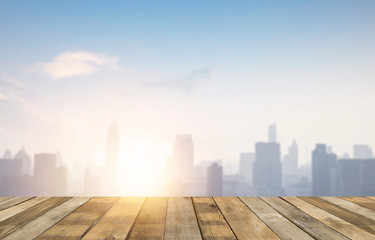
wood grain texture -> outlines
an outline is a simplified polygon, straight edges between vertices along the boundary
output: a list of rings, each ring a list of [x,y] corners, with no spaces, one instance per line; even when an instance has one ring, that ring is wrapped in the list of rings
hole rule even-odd
[[[13,197],[0,197],[0,203],[9,199]]]
[[[354,225],[350,224],[350,223],[339,218],[321,209],[302,200],[296,197],[282,197],[287,201],[308,214],[323,223],[332,228],[351,239],[366,240],[375,240],[375,235],[373,235],[368,232],[361,229]]]
[[[168,200],[168,204],[166,224],[164,239],[169,240],[173,240],[177,239],[182,240],[198,240],[202,239],[196,216],[194,210],[192,199],[188,197],[170,197]]]
[[[311,204],[316,206],[321,209],[334,215],[362,229],[371,233],[371,234],[375,234],[375,222],[363,216],[342,207],[338,205],[332,203],[321,198],[316,197],[312,198],[302,197],[300,198]]]
[[[162,197],[147,197],[139,213],[135,223],[133,227],[128,238],[126,239],[163,239],[164,235],[166,217],[167,207],[168,198]]]
[[[18,239],[26,240],[30,240],[34,239],[48,229],[58,222],[88,200],[91,198],[89,197],[76,197],[71,199],[52,209],[47,212],[39,217],[29,222],[25,225],[17,229],[6,237],[5,236],[4,240],[20,240]]]
[[[35,239],[80,239],[92,225],[96,222],[117,202],[119,198],[113,197],[96,197],[91,199],[79,207],[59,222],[40,235]]]
[[[254,197],[239,197],[259,218],[281,238],[279,239],[302,240],[313,240],[313,238],[288,220],[277,212],[263,201],[261,199]]]
[[[194,197],[193,202],[201,232],[204,239],[237,239],[221,212],[212,198],[206,197],[197,197],[199,198]]]
[[[69,197],[55,197],[44,201],[32,207],[1,222],[0,223],[0,238],[2,238],[31,221],[42,215],[51,209],[57,206],[70,199]]]
[[[94,240],[99,239],[113,239],[111,240],[120,239],[125,239],[134,223],[137,216],[141,208],[145,198],[141,197],[138,198],[134,197],[122,197],[100,220],[100,221],[82,238],[86,240],[90,239]]]
[[[321,197],[321,199],[325,199],[324,200],[348,210],[372,220],[375,221],[375,211],[369,209],[358,205],[349,201],[336,197]]]
[[[23,202],[28,200],[33,198],[31,197],[15,197],[11,198],[4,200],[6,201],[0,202],[0,211],[8,208]]]
[[[253,239],[281,239],[264,223],[238,198],[214,197],[215,202],[221,211],[237,238],[242,239],[248,238]]]
[[[37,204],[46,200],[50,198],[48,197],[37,197],[29,200],[16,205],[0,211],[0,222],[21,212],[33,206],[37,205]]]
[[[346,200],[361,206],[372,210],[375,211],[375,201],[371,199],[364,197],[342,197],[342,199]]]
[[[313,237],[317,239],[348,239],[348,238],[329,227],[292,205],[284,200],[280,198],[276,197],[262,197],[261,199],[265,201],[269,205],[282,215]]]

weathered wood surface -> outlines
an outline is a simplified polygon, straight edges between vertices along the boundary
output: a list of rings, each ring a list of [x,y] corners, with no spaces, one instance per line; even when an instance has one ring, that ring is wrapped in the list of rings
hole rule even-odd
[[[204,239],[236,239],[236,238],[228,223],[219,209],[212,198],[208,197],[202,198],[193,198],[193,202],[201,232]]]
[[[313,240],[313,238],[305,232],[285,218],[275,210],[259,198],[253,197],[241,197],[241,200],[270,228],[282,239],[301,240]]]
[[[163,239],[165,228],[168,198],[157,197],[153,198],[147,198],[144,203],[141,209],[131,232],[130,231],[129,239]]]
[[[15,197],[0,197],[0,239],[14,240],[23,239],[130,239],[191,239],[195,240],[208,239],[338,239],[364,239],[375,240],[375,197],[367,197],[235,197],[175,197],[171,198],[161,197]]]
[[[200,231],[194,209],[192,199],[188,197],[172,197],[168,199],[168,208],[167,213],[166,226],[164,238],[170,240],[178,239],[195,240],[200,240],[202,239]]]
[[[327,212],[298,198],[296,197],[284,197],[284,199],[298,208],[308,214],[330,227],[351,239],[366,240],[375,240],[375,235],[370,234],[369,232],[365,231],[358,227]]]

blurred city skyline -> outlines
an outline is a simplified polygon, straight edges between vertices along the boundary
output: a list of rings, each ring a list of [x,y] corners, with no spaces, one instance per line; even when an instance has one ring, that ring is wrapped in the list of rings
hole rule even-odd
[[[212,158],[199,161],[195,161],[195,144],[193,138],[190,134],[179,134],[175,136],[172,152],[166,158],[156,144],[143,148],[148,144],[141,139],[131,139],[132,148],[127,149],[129,153],[124,155],[119,152],[121,147],[120,140],[121,136],[117,123],[112,123],[107,132],[105,148],[106,152],[105,157],[101,163],[93,162],[87,159],[85,167],[68,168],[60,152],[54,153],[36,153],[30,156],[23,147],[13,156],[10,150],[6,150],[0,160],[0,195],[66,195],[128,195],[207,196],[276,196],[283,195],[290,196],[373,195],[375,191],[375,158],[371,147],[367,145],[352,145],[352,152],[340,156],[334,153],[331,146],[323,143],[317,143],[310,155],[312,161],[308,164],[299,164],[299,148],[298,143],[295,139],[289,146],[286,155],[281,153],[277,135],[277,124],[268,125],[268,141],[259,141],[254,144],[254,151],[240,152],[236,163],[227,163],[221,158]]]
[[[95,182],[112,183],[114,171],[125,171],[120,182],[124,183],[134,181],[146,188],[156,181],[143,180],[142,175],[155,180],[163,171],[172,172],[174,177],[187,182],[186,190],[198,188],[202,194],[201,174],[211,176],[205,183],[213,193],[221,190],[228,193],[231,183],[241,193],[252,194],[257,191],[263,194],[298,191],[304,194],[312,190],[311,179],[303,177],[312,172],[304,166],[314,166],[312,156],[316,156],[317,167],[322,169],[321,178],[331,182],[330,188],[321,190],[325,193],[345,190],[337,181],[352,162],[339,162],[338,157],[348,158],[355,157],[353,145],[358,145],[356,152],[366,152],[366,146],[375,147],[375,80],[375,3],[370,0],[348,1],[239,1],[235,3],[223,0],[211,1],[88,1],[0,1],[0,155],[9,148],[14,155],[22,148],[19,156],[49,153],[53,155],[39,155],[38,176],[22,177],[24,170],[30,167],[4,159],[3,164],[11,164],[17,173],[16,181],[35,182],[36,192],[47,175],[41,174],[44,161],[63,189],[65,178],[71,183]],[[254,165],[264,173],[272,172],[275,178],[268,179],[266,174],[243,172],[238,165],[248,169]],[[103,180],[86,169],[93,165],[102,167]],[[353,168],[364,174],[372,163],[361,162]],[[107,128],[114,120],[114,130],[110,135]],[[262,160],[249,164],[249,159],[257,159],[257,152]],[[222,182],[223,189],[216,188],[215,181]],[[108,144],[108,135],[113,136],[114,144]],[[330,170],[338,176],[326,177]],[[4,182],[15,180],[10,176],[6,176]],[[182,185],[169,183],[178,190]],[[285,188],[284,181],[294,188]],[[364,193],[372,186],[363,186]]]
[[[372,104],[375,100],[374,88],[375,22],[375,9],[373,1],[294,1],[240,2],[233,4],[226,1],[205,2],[193,0],[184,2],[156,1],[129,2],[101,1],[80,2],[70,1],[48,3],[44,1],[2,1],[0,6],[0,153],[9,148],[15,152],[23,145],[31,152],[53,151],[60,150],[72,168],[87,158],[99,161],[105,157],[104,142],[107,124],[116,119],[122,136],[141,137],[147,142],[158,142],[169,150],[176,133],[188,133],[194,136],[196,144],[196,159],[222,158],[231,163],[237,162],[237,152],[253,151],[253,143],[267,139],[264,128],[275,121],[278,125],[278,138],[283,154],[294,139],[298,140],[300,159],[303,163],[317,142],[328,142],[339,156],[348,151],[352,144],[375,144],[375,116]]]

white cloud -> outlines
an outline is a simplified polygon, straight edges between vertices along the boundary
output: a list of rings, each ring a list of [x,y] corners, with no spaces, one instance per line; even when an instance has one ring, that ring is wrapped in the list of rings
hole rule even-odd
[[[53,61],[49,62],[43,62],[37,63],[38,70],[49,76],[54,79],[59,79],[71,77],[76,76],[80,76],[92,74],[98,70],[100,66],[106,66],[115,69],[119,69],[117,63],[118,59],[113,57],[109,57],[105,55],[88,52],[77,51],[75,52],[65,52],[58,55]]]

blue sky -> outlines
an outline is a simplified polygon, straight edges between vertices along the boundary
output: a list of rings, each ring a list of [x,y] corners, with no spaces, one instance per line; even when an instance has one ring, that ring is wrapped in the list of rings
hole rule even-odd
[[[192,133],[196,146],[196,160],[215,158],[222,158],[228,162],[236,162],[240,152],[253,150],[254,141],[265,140],[267,125],[276,121],[284,155],[288,146],[295,138],[302,148],[301,161],[305,160],[305,149],[311,150],[316,142],[325,142],[340,154],[351,151],[351,145],[357,143],[374,145],[375,128],[373,124],[375,117],[373,108],[375,83],[375,1],[70,1],[0,1],[0,152],[9,147],[15,152],[23,144],[31,152],[61,150],[71,162],[89,156],[99,160],[103,154],[105,133],[113,119],[118,122],[125,136],[128,132],[147,132],[171,148],[175,134],[182,132]]]

